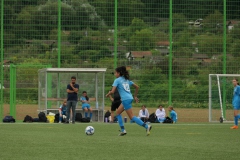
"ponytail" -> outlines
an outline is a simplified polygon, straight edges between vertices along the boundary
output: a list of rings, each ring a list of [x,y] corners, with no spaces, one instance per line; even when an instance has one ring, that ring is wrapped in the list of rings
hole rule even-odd
[[[129,73],[126,68],[125,66],[120,66],[122,67],[119,67],[115,69],[117,73],[118,71],[120,74],[121,77],[122,75],[125,79],[129,80]]]

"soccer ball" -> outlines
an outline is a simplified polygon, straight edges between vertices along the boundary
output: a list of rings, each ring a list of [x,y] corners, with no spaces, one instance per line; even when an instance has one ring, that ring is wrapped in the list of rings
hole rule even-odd
[[[92,126],[87,126],[85,130],[86,135],[93,135],[95,130],[94,129]]]

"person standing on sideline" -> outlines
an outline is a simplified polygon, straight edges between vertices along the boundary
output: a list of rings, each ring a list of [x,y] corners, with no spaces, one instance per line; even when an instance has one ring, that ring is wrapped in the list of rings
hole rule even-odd
[[[118,108],[121,104],[121,98],[119,93],[117,89],[116,89],[114,93],[114,94],[113,98],[110,93],[109,98],[110,98],[112,102],[111,107],[111,121],[109,122],[113,123],[114,121],[114,113]]]
[[[79,86],[80,85],[76,84],[76,78],[77,77],[73,76],[72,75],[70,84],[67,85],[67,94],[68,92],[67,101],[67,121],[64,123],[69,123],[70,114],[70,112],[71,114],[70,109],[72,110],[72,122],[74,125],[75,121],[75,111],[78,100],[78,94]]]
[[[116,88],[118,89],[121,99],[122,103],[121,104],[117,110],[116,115],[117,113],[118,122],[121,129],[121,134],[120,132],[119,136],[123,136],[127,134],[126,129],[125,131],[124,124],[122,118],[121,113],[125,110],[130,119],[137,123],[139,125],[145,128],[147,132],[147,136],[150,135],[150,131],[152,127],[152,126],[145,123],[141,120],[135,116],[133,115],[132,106],[133,97],[130,90],[130,86],[133,86],[135,89],[134,98],[137,104],[139,100],[137,97],[139,86],[137,85],[133,82],[129,80],[129,74],[125,66],[123,66],[115,69],[115,74],[116,78],[114,81],[112,89],[106,96],[107,97],[115,92]]]
[[[170,107],[169,105],[169,109],[168,107],[170,114],[170,118],[172,119],[173,123],[176,123],[177,121],[177,114],[171,105]]]
[[[234,110],[234,126],[230,128],[233,129],[238,129],[238,119],[240,119],[240,114],[238,114],[238,110],[240,109],[240,87],[237,79],[235,77],[232,81],[232,83],[234,87],[233,96],[232,103]]]
[[[155,114],[157,117],[158,122],[163,123],[166,118],[166,114],[165,110],[162,105],[159,105],[158,109],[156,110]]]
[[[87,92],[85,91],[83,91],[82,94],[81,98],[80,96],[80,100],[82,103],[82,109],[83,109],[85,114],[85,118],[88,118],[88,112],[90,112],[89,116],[90,122],[92,118],[92,108],[91,108],[89,103],[90,103],[88,95],[87,97]]]
[[[149,117],[149,113],[145,105],[142,105],[142,107],[140,111],[139,112],[139,118],[145,123],[148,121]]]

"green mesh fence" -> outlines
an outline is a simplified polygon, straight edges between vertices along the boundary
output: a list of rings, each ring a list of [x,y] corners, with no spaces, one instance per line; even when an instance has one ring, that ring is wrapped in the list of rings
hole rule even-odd
[[[238,55],[240,36],[240,8],[238,0],[172,0],[168,1],[164,0],[64,0],[1,0],[1,65],[1,83],[6,88],[1,90],[1,116],[4,106],[8,106],[9,73],[7,65],[11,64],[18,65],[49,65],[53,67],[101,68],[107,68],[106,79],[106,92],[110,89],[114,78],[113,72],[116,66],[125,65],[129,70],[132,80],[140,86],[139,96],[140,104],[145,104],[149,107],[156,107],[160,104],[166,105],[172,105],[177,108],[185,107],[190,108],[208,108],[208,75],[225,73],[232,74],[239,74],[238,63],[240,59]],[[31,97],[33,93],[24,91],[17,88],[17,95],[23,93]],[[26,79],[37,76],[37,73],[30,73]],[[22,100],[23,104],[37,103]],[[230,101],[227,96],[223,96],[223,101]],[[110,102],[106,102],[106,106],[110,106]],[[6,108],[3,115],[7,114]]]

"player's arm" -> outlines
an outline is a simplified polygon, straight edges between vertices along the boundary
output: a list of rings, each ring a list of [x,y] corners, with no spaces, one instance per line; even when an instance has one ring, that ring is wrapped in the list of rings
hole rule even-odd
[[[109,97],[111,101],[114,101],[113,97],[112,97],[110,93]]]
[[[76,92],[74,93],[78,93],[78,87],[79,86],[75,87],[74,86],[71,82],[70,85],[72,87],[73,93]]]
[[[139,102],[139,98],[138,100],[137,96],[139,88],[139,86],[134,83],[133,85],[134,89],[135,87],[134,98],[137,104]]]
[[[116,89],[116,86],[113,86],[111,92],[110,90],[106,96],[107,98],[110,94],[114,94],[114,93]]]
[[[67,93],[74,93],[74,91],[69,89],[67,89]]]

